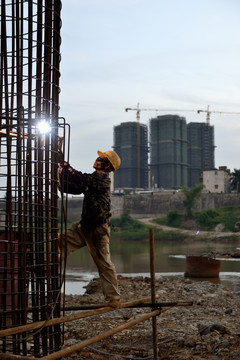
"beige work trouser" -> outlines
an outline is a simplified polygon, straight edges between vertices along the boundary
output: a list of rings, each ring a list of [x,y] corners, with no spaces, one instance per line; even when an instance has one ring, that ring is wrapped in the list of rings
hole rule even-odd
[[[115,267],[110,258],[109,242],[110,234],[110,228],[108,224],[104,224],[89,232],[85,234],[83,232],[80,224],[74,224],[67,230],[67,234],[62,234],[61,239],[59,246],[61,250],[65,251],[65,246],[67,243],[67,255],[73,252],[82,247],[87,246],[90,253],[97,267],[101,281],[103,293],[107,302],[113,299],[120,299],[120,294],[118,290],[117,274],[116,273]],[[60,235],[59,238],[60,241]]]

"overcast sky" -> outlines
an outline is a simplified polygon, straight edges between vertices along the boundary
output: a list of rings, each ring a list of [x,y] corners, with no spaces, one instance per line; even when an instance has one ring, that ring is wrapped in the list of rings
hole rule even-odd
[[[146,124],[151,117],[171,113],[186,117],[187,122],[206,122],[206,113],[197,114],[198,109],[206,110],[209,104],[212,111],[231,112],[239,112],[239,115],[211,113],[210,122],[215,128],[215,167],[226,165],[232,172],[234,168],[240,169],[240,140],[239,135],[240,121],[240,0],[86,0],[62,0],[62,30],[60,96],[60,115],[65,117],[71,128],[70,163],[76,168],[85,172],[93,172],[92,165],[96,157],[97,150],[111,150],[113,143],[113,127],[127,121],[136,121],[136,111],[124,112],[127,107],[136,108],[138,102],[141,108],[146,108],[163,110],[188,109],[194,112],[170,112],[142,111],[140,122]]]

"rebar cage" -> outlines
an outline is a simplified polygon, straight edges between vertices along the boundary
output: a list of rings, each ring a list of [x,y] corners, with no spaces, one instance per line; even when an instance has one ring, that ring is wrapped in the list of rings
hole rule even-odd
[[[1,24],[0,91],[1,95],[0,108],[0,329],[27,324],[60,316],[61,286],[64,280],[59,264],[57,242],[59,221],[58,220],[58,175],[57,152],[59,131],[65,133],[65,120],[59,117],[59,73],[60,55],[61,1],[36,0],[32,1],[2,0],[0,7]],[[63,341],[63,328],[59,325],[39,328],[36,332],[1,337],[0,342],[0,351],[23,355],[44,356],[59,349]],[[44,120],[51,128],[50,133],[42,133],[39,122]]]

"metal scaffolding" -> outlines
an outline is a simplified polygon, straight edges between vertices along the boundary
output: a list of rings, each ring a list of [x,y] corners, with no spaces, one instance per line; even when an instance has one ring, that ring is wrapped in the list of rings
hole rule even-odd
[[[60,292],[63,278],[59,264],[57,247],[58,225],[58,204],[57,151],[59,131],[64,133],[66,125],[64,119],[59,118],[59,73],[60,55],[61,1],[38,0],[32,1],[2,0],[0,5],[1,31],[0,43],[1,47],[0,68],[0,214],[0,328],[4,329],[15,326],[41,321],[60,316]],[[62,329],[61,324],[42,328],[28,336],[24,333],[5,338],[0,343],[0,351],[23,355],[30,353],[36,357],[44,356],[61,348],[62,340]],[[39,125],[41,121],[51,127],[50,133],[43,133]]]

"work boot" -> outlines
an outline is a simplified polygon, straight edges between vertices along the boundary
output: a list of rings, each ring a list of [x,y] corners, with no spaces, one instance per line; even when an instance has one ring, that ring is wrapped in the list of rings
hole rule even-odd
[[[112,301],[111,299],[107,305],[108,306],[113,308],[117,308],[117,307],[121,306],[121,299],[112,299]]]

